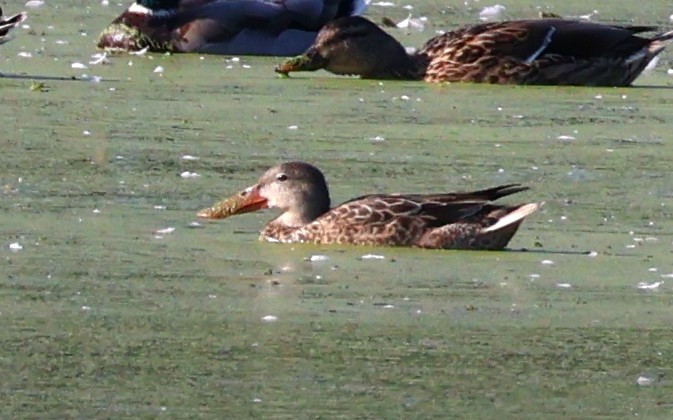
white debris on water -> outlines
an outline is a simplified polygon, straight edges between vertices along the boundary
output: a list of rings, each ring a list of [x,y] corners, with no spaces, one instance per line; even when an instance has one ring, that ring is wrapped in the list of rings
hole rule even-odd
[[[329,257],[325,255],[310,255],[312,256],[308,257],[308,261],[313,262],[321,262],[328,261],[329,259]]]
[[[172,233],[177,229],[173,227],[167,227],[165,228],[159,229],[154,232],[155,234],[160,235],[168,234]]]
[[[192,161],[195,160],[199,160],[199,158],[195,156],[191,155],[184,155],[180,158],[184,160],[188,160]]]
[[[650,283],[644,282],[639,282],[636,287],[639,289],[655,289],[659,288],[660,285],[664,284],[664,281],[659,281],[657,282]]]
[[[553,265],[554,263],[554,261],[550,260],[546,259],[548,260],[543,260],[542,259],[541,264],[546,265]]]
[[[484,7],[479,14],[479,20],[484,21],[494,20],[498,19],[501,15],[506,9],[506,7],[497,3],[496,5]]]
[[[263,317],[260,319],[264,322],[274,322],[278,320],[278,319],[276,316],[272,315],[268,315]]]
[[[185,179],[192,178],[196,178],[201,176],[198,173],[194,172],[185,171],[180,174],[180,176],[183,178],[187,178]]]
[[[381,260],[385,259],[385,256],[381,255],[373,254],[366,254],[361,257],[362,260]]]
[[[110,64],[110,60],[107,57],[107,53],[98,53],[92,55],[91,59],[93,60],[89,61],[89,65],[91,65]]]
[[[426,22],[428,21],[427,17],[412,18],[410,13],[407,18],[397,23],[396,26],[401,29],[412,29],[416,30],[420,32],[424,31]]]
[[[37,8],[41,7],[46,3],[42,0],[31,0],[26,3],[25,2],[25,7],[30,8]]]
[[[636,383],[640,386],[649,386],[653,384],[654,382],[654,380],[650,377],[645,376],[641,375],[636,379]]]
[[[571,288],[572,286],[571,284],[567,283],[558,283],[557,282],[556,287],[561,288]]]
[[[13,242],[15,243],[10,243],[8,246],[10,250],[16,252],[22,250],[23,250],[23,246],[19,243],[17,242]]]
[[[569,135],[560,135],[556,137],[558,140],[569,141],[575,140],[577,139],[573,136]]]

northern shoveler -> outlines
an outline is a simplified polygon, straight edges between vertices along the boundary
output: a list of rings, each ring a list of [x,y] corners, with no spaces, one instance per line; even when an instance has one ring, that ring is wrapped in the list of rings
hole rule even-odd
[[[135,51],[147,48],[155,52],[194,52],[215,54],[268,55],[298,55],[311,45],[321,27],[334,18],[359,14],[365,11],[370,0],[137,0],[102,32],[98,42],[98,48],[113,51]]]
[[[361,196],[331,209],[328,189],[323,173],[316,167],[304,162],[287,162],[269,169],[254,185],[239,192],[207,209],[198,212],[198,217],[216,219],[266,208],[280,208],[283,214],[267,224],[261,234],[263,240],[286,243],[297,242],[326,244],[330,243],[387,246],[411,246],[427,248],[493,250],[503,249],[513,236],[525,217],[537,210],[544,203],[530,203],[512,206],[494,205],[491,201],[528,189],[518,184],[504,185],[479,191],[435,194],[376,194]]]
[[[321,29],[315,42],[303,55],[288,60],[275,69],[279,73],[325,69],[336,74],[358,75],[362,78],[424,80],[428,82],[468,82],[514,84],[609,86],[629,86],[653,58],[662,52],[673,36],[671,31],[648,38],[635,35],[657,29],[649,26],[616,26],[557,18],[484,23],[461,28],[432,38],[416,53],[410,54],[395,39],[369,20],[359,17],[345,17],[328,23]]]
[[[12,38],[9,34],[11,30],[26,19],[27,15],[25,12],[22,12],[9,17],[4,17],[1,7],[0,9],[0,44],[3,44],[9,41]]]

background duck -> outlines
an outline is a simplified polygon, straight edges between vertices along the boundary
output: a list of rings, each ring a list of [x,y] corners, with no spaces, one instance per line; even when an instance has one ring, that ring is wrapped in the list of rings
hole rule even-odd
[[[328,187],[322,172],[314,166],[304,162],[287,162],[267,170],[257,183],[198,213],[199,217],[217,219],[267,208],[279,208],[284,213],[267,224],[261,234],[263,240],[288,243],[295,242],[389,246],[411,246],[428,248],[495,250],[504,248],[516,232],[525,217],[537,210],[544,203],[533,203],[511,206],[493,205],[491,201],[528,189],[515,183],[474,192],[431,194],[377,194],[361,196],[331,209]]]
[[[515,84],[609,86],[629,86],[653,58],[663,50],[673,37],[673,31],[647,38],[635,35],[657,29],[649,26],[634,26],[624,27],[556,18],[485,23],[461,28],[432,38],[416,53],[408,54],[398,41],[371,22],[361,17],[345,17],[331,22],[324,26],[313,45],[302,55],[289,60],[276,68],[277,72],[284,74],[295,71],[311,71],[325,69],[336,74],[358,75],[363,78],[424,80],[428,82],[469,82]]]
[[[25,20],[27,16],[25,12],[22,12],[9,17],[4,16],[1,7],[0,10],[0,44],[3,44],[7,42],[11,39],[10,31],[14,28],[20,23]]]
[[[219,54],[264,55],[296,55],[304,51],[311,45],[322,26],[331,19],[363,13],[369,5],[369,0],[153,0],[137,0],[108,26],[102,33],[97,44],[99,48],[114,51],[137,51],[145,48],[157,52],[193,52]]]

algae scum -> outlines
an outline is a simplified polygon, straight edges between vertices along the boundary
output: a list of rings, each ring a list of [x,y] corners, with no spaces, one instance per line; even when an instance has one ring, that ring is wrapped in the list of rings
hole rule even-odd
[[[0,79],[3,100],[0,238],[3,244],[0,287],[2,417],[229,417],[534,417],[542,415],[668,417],[673,403],[672,276],[672,130],[671,51],[666,52],[654,72],[639,79],[632,89],[534,88],[380,82],[339,78],[323,73],[281,80],[271,70],[281,59],[183,56],[115,56],[108,65],[90,64],[94,38],[119,10],[96,3],[87,8],[48,4],[30,14],[30,29],[19,30],[14,40],[1,48],[0,71],[15,76]],[[261,212],[194,227],[196,211],[252,182],[270,165],[296,157],[316,164],[325,172],[336,203],[367,192],[423,192],[476,189],[516,181],[533,189],[511,200],[548,202],[524,223],[507,252],[448,252],[406,249],[274,245],[257,242],[257,232],[272,214]],[[667,25],[668,8],[597,2],[601,20]],[[440,28],[477,19],[461,3],[418,3],[413,8]],[[522,1],[507,5],[508,17],[532,16],[536,8]],[[581,4],[552,2],[556,12],[566,15],[587,13]],[[370,16],[406,17],[407,10],[372,8]],[[429,30],[400,39],[418,46]]]

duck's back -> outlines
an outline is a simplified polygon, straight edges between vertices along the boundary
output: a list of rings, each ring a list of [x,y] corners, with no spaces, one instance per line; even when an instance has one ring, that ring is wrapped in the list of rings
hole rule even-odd
[[[601,57],[626,57],[648,45],[651,40],[637,36],[637,33],[655,30],[655,28],[646,26],[620,27],[588,22],[560,19],[538,19],[487,23],[460,28],[438,36],[427,42],[420,51],[432,58],[442,55],[456,62],[470,62],[487,55],[502,57],[509,57],[523,61],[530,61],[544,54],[550,54],[575,57],[581,59]]]

